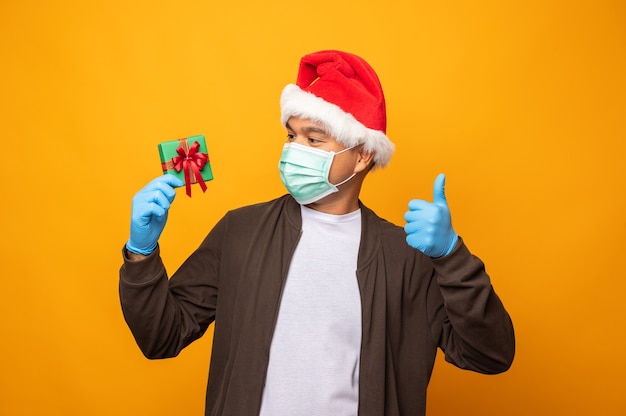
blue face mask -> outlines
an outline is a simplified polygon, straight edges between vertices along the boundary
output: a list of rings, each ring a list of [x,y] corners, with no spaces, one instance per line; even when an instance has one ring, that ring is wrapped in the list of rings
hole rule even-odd
[[[331,184],[328,179],[334,156],[349,150],[353,148],[348,148],[338,152],[330,152],[293,143],[286,143],[283,148],[281,157],[279,163],[279,167],[281,179],[289,192],[297,202],[303,205],[309,204],[317,201],[333,193],[338,191],[337,187],[345,183],[355,176],[355,172],[343,181],[337,184]]]

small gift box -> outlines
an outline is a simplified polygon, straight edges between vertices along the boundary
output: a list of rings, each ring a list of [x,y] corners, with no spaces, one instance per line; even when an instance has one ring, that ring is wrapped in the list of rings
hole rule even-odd
[[[213,176],[207,151],[205,139],[203,134],[165,142],[158,144],[163,173],[168,173],[172,174],[185,182],[186,190],[187,195],[191,197],[191,184],[198,183],[204,193],[206,189],[205,181],[213,180]]]

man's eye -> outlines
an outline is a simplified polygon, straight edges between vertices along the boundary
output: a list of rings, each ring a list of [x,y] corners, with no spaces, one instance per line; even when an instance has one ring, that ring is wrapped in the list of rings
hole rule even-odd
[[[291,142],[292,141],[295,139],[295,135],[293,134],[287,134],[287,141]]]

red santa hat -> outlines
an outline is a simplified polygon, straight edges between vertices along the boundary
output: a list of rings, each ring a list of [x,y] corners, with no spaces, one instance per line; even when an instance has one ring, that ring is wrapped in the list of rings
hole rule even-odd
[[[387,165],[394,150],[394,145],[386,135],[386,109],[384,96],[380,82],[373,68],[360,57],[344,52],[332,50],[327,50],[306,55],[301,60],[296,84],[289,84],[283,89],[280,100],[281,110],[281,121],[284,126],[290,117],[294,116],[313,120],[322,124],[337,141],[347,147],[363,144],[365,151],[373,152],[375,165],[383,167]]]

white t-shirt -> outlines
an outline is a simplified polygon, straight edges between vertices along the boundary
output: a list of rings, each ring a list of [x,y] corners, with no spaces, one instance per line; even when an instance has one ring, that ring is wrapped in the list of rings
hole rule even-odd
[[[361,210],[343,215],[326,214],[302,206],[303,233],[294,254],[283,292],[276,326],[271,346],[269,363],[260,416],[356,416],[358,412],[359,367],[361,342],[361,300],[356,275],[357,260],[361,233]]]

